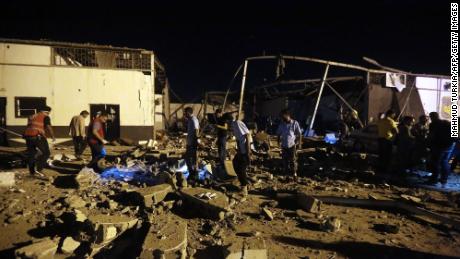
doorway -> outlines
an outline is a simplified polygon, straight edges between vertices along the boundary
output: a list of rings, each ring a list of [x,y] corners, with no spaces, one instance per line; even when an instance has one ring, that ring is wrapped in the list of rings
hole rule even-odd
[[[0,97],[0,127],[2,128],[6,128],[6,104],[7,98],[5,97]],[[3,131],[1,131],[0,134],[0,146],[9,146],[7,138],[7,133]]]
[[[120,109],[119,105],[107,104],[90,104],[90,113],[91,119],[95,118],[100,112],[104,111],[108,113],[109,115],[108,119],[105,126],[105,134],[107,141],[111,141],[119,139],[120,135]]]

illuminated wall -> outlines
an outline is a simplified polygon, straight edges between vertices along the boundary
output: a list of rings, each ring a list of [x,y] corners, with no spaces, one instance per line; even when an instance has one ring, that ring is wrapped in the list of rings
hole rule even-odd
[[[116,69],[105,69],[86,67],[76,67],[50,66],[51,47],[42,46],[1,43],[0,48],[0,96],[7,97],[7,126],[22,126],[26,124],[26,118],[16,118],[15,113],[14,98],[19,96],[26,97],[47,97],[47,104],[53,108],[51,115],[53,125],[60,126],[67,126],[71,117],[84,109],[89,110],[89,104],[120,104],[120,121],[122,126],[153,126],[153,91],[149,74],[145,75],[140,71]],[[157,113],[161,112],[161,105],[155,109]]]
[[[416,86],[421,99],[425,114],[429,114],[431,112],[438,112],[441,118],[447,120],[451,119],[450,115],[451,113],[450,109],[451,103],[450,94],[451,96],[450,80],[438,78],[428,77],[416,77]]]

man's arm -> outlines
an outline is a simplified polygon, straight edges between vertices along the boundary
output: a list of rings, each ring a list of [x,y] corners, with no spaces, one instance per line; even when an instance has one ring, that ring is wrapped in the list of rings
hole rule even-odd
[[[83,118],[79,118],[79,128],[81,137],[85,138],[86,137],[85,122]]]
[[[246,144],[247,154],[250,159],[251,153],[251,137],[250,133],[247,133],[245,136],[246,140]]]
[[[53,141],[57,141],[56,140],[53,129],[51,125],[47,125],[47,127],[46,127],[50,135],[53,140]]]

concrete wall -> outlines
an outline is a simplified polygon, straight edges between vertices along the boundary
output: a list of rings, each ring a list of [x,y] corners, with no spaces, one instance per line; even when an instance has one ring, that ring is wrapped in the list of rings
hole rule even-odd
[[[91,68],[92,67],[79,67],[49,66],[45,64],[47,59],[50,64],[50,47],[27,45],[0,44],[0,96],[7,97],[7,126],[22,126],[26,124],[26,118],[16,118],[14,97],[46,97],[47,103],[53,110],[50,116],[54,126],[67,126],[72,116],[85,109],[90,111],[90,104],[120,104],[120,118],[121,126],[133,127],[132,126],[150,127],[154,126],[153,117],[153,90],[151,84],[150,75],[145,75],[140,71]],[[17,65],[26,63],[29,65]]]

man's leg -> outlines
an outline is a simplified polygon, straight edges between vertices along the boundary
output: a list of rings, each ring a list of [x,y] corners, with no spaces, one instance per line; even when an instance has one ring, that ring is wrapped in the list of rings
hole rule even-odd
[[[81,156],[83,153],[86,147],[86,142],[83,137],[80,136],[76,138],[78,138],[79,147],[77,155],[77,157],[81,157]]]
[[[446,184],[448,179],[448,177],[451,171],[450,169],[449,161],[451,157],[452,153],[452,147],[449,147],[441,153],[440,160],[441,179],[440,180],[442,184]]]
[[[35,157],[37,153],[36,146],[36,138],[26,138],[27,151],[28,161],[28,166],[30,174],[34,174],[35,172]]]
[[[439,150],[435,149],[433,149],[432,151],[431,149],[430,166],[430,167],[432,175],[429,180],[429,182],[434,183],[436,183],[439,179],[440,169],[440,163],[441,153]]]
[[[232,162],[236,173],[238,177],[239,183],[240,181],[241,186],[246,186],[248,185],[247,174],[247,168],[249,164],[249,161],[246,155],[241,154],[237,153],[239,154],[236,154]]]
[[[218,141],[219,157],[221,163],[224,163],[226,159],[226,138],[224,137],[220,137]]]
[[[72,138],[73,143],[74,147],[74,150],[75,156],[79,157],[78,156],[80,144],[78,139],[79,138],[75,136],[73,137]]]
[[[284,175],[288,175],[290,174],[289,169],[289,149],[287,148],[282,148],[281,154],[283,166],[283,173]]]
[[[43,171],[42,170],[45,166],[50,155],[50,152],[48,142],[46,138],[44,137],[39,137],[37,140],[37,148],[40,150],[41,154],[37,159],[37,171],[39,172]]]
[[[185,160],[189,173],[189,179],[192,180],[197,180],[198,177],[196,169],[196,148],[192,145],[190,145],[186,147]]]
[[[290,170],[293,176],[296,177],[297,175],[297,167],[296,152],[296,148],[294,145],[289,151],[289,158]]]

